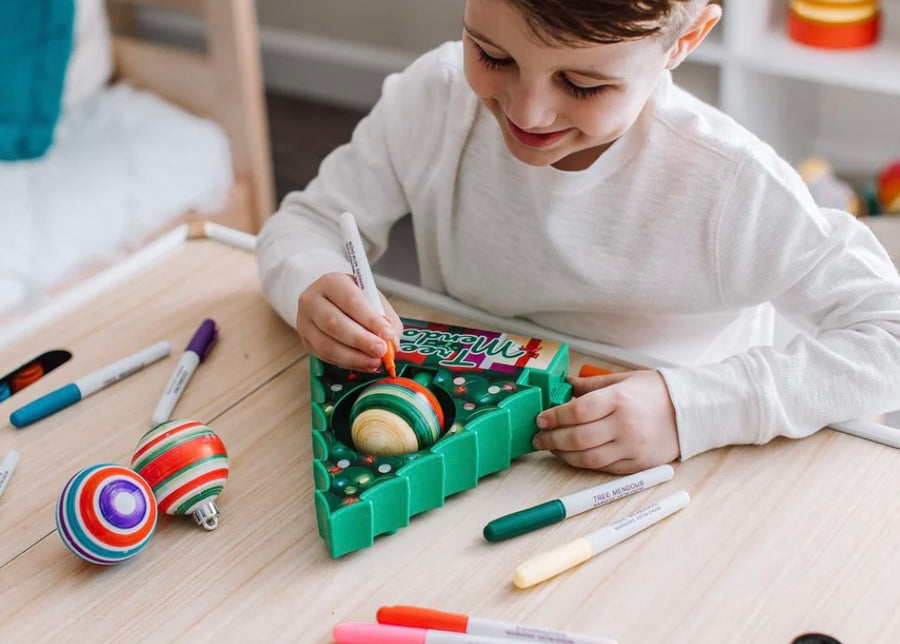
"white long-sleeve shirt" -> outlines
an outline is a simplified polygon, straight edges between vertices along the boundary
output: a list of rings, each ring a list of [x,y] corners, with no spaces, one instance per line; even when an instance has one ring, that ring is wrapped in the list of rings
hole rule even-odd
[[[890,260],[869,230],[847,213],[817,208],[797,173],[770,148],[725,115],[674,86],[667,72],[634,126],[584,171],[568,172],[523,164],[508,152],[494,117],[482,106],[463,78],[461,43],[447,43],[386,80],[380,101],[355,129],[351,141],[328,156],[307,189],[289,194],[259,235],[258,258],[263,290],[280,315],[293,326],[300,294],[320,276],[330,271],[351,272],[342,250],[338,216],[344,209],[354,213],[372,261],[385,251],[390,226],[406,213],[411,213],[423,286],[502,316],[519,316],[572,335],[626,347],[680,366],[660,369],[674,404],[682,459],[725,444],[765,442],[778,435],[803,437],[830,423],[900,408],[900,280]],[[808,331],[782,349],[771,348],[775,310]]]

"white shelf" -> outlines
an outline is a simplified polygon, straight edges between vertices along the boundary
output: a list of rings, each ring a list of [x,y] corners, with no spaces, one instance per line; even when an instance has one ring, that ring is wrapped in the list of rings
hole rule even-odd
[[[748,66],[756,70],[793,78],[900,96],[900,41],[884,40],[869,48],[852,51],[828,51],[811,48],[791,41],[783,32],[769,31],[761,36],[751,51],[738,53],[738,57]],[[900,32],[894,30],[893,34],[900,38]]]
[[[846,173],[863,182],[890,161],[900,157],[900,0],[881,0],[882,24],[880,41],[871,47],[855,50],[834,51],[812,48],[791,41],[784,25],[789,0],[723,0],[723,21],[674,74],[677,83],[701,98],[720,107],[767,142],[791,163],[816,154],[827,157],[839,173]]]

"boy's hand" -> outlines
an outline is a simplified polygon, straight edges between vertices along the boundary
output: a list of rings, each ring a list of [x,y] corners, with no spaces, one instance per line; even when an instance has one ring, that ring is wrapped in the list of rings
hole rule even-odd
[[[384,318],[374,309],[363,292],[357,286],[351,275],[337,272],[324,275],[309,286],[299,298],[296,328],[306,350],[324,361],[349,369],[368,372],[381,370],[381,358],[386,350],[386,342],[392,342],[399,351],[399,338],[402,331],[402,323],[390,303],[380,294],[385,313]]]
[[[596,469],[616,474],[633,473],[677,459],[680,454],[674,409],[662,376],[657,371],[634,371],[585,378],[569,377],[574,396],[571,401],[543,412],[536,418],[540,431],[535,435],[533,443],[536,449],[549,450],[569,464],[576,467]]]

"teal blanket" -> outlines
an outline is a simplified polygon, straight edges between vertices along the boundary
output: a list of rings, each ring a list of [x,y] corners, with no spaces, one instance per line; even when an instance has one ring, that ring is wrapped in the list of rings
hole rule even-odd
[[[50,147],[59,114],[67,65],[72,47],[74,15],[74,0],[0,0],[0,160],[9,161],[39,157]]]

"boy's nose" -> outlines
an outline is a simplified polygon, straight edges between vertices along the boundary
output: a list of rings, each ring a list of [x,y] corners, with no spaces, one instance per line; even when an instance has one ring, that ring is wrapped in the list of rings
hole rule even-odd
[[[548,98],[539,91],[523,90],[510,92],[506,112],[509,119],[518,127],[525,130],[538,130],[549,127],[556,121],[556,112]]]

